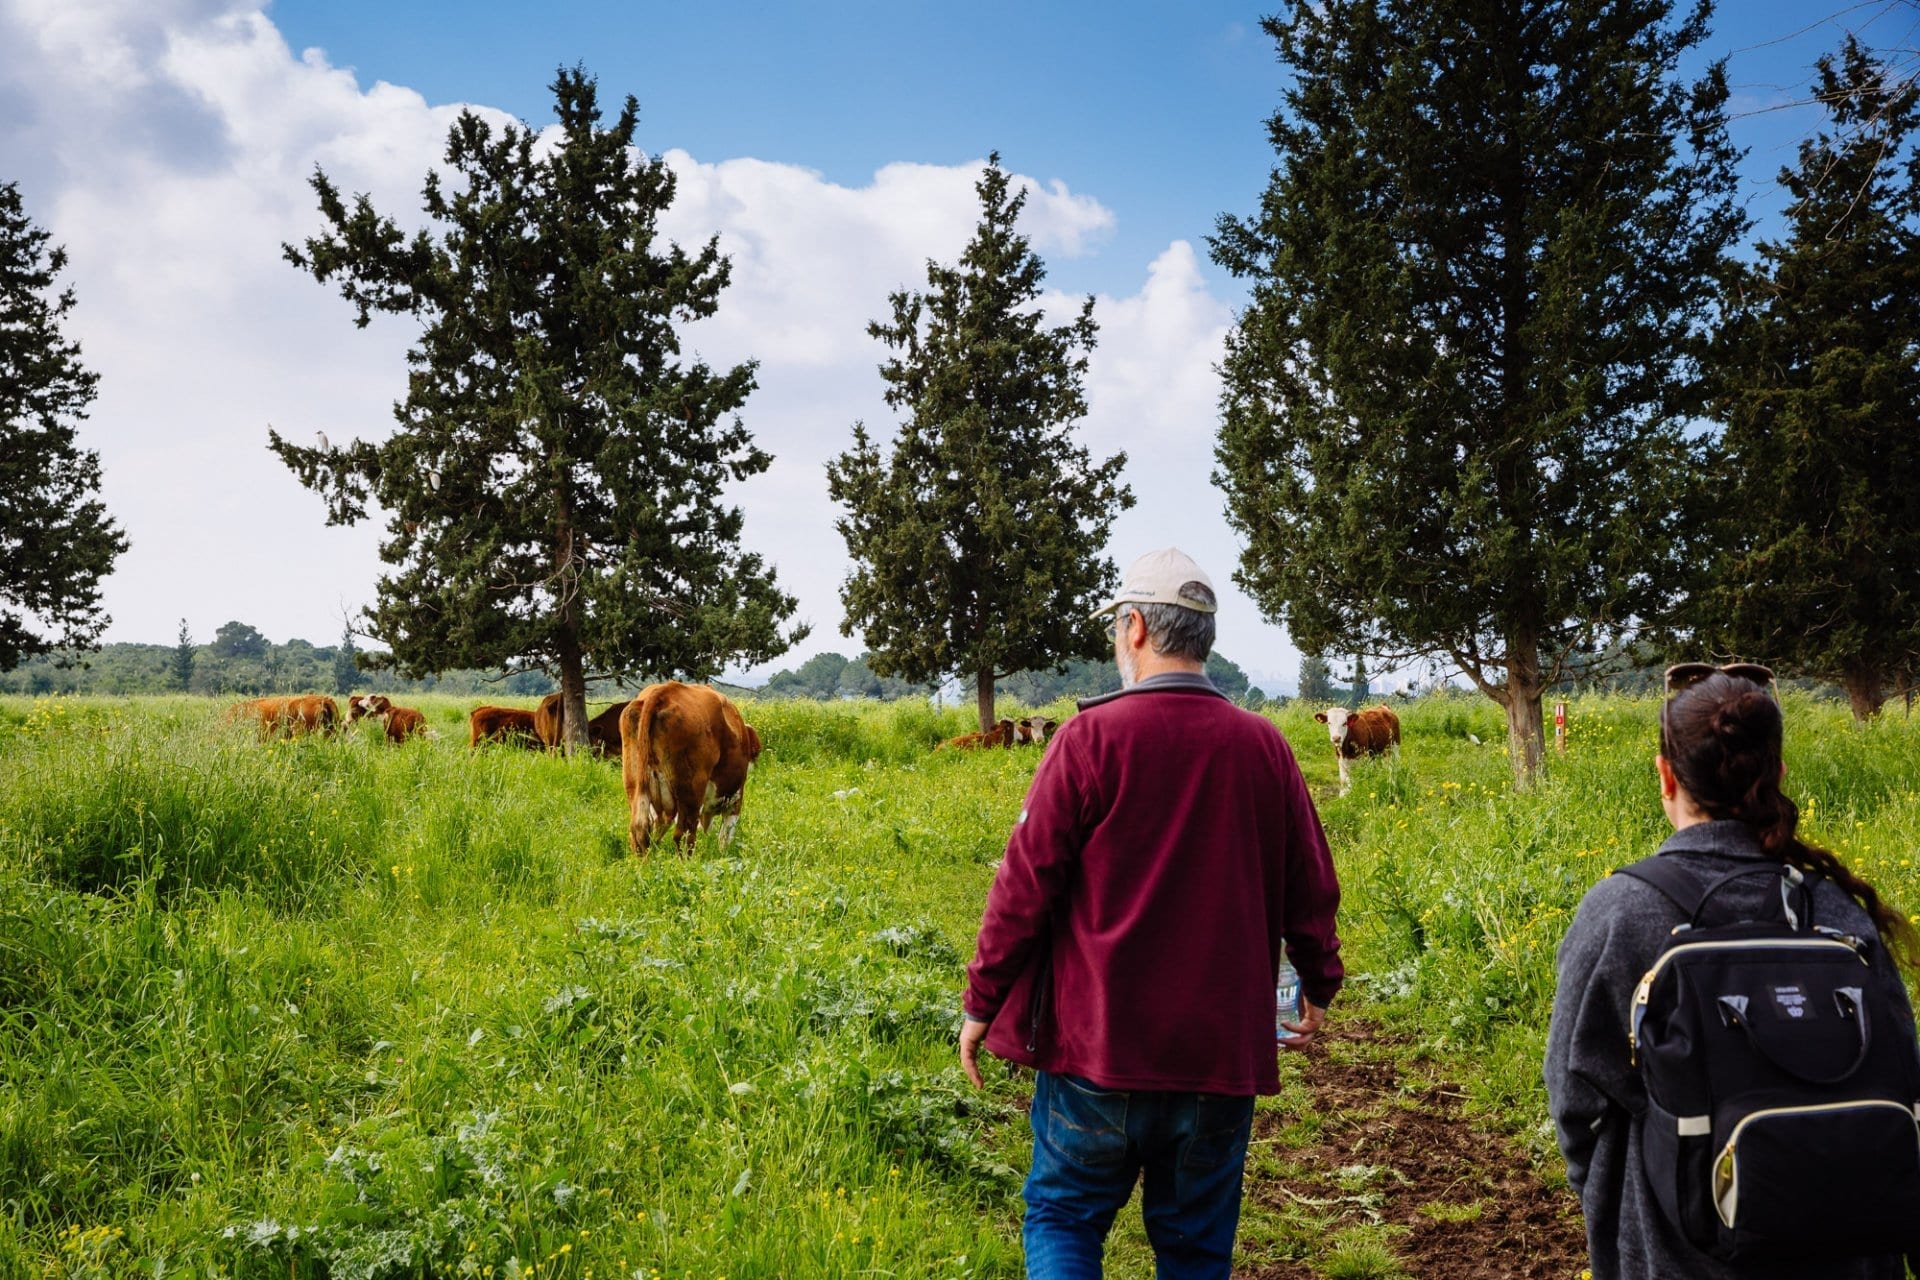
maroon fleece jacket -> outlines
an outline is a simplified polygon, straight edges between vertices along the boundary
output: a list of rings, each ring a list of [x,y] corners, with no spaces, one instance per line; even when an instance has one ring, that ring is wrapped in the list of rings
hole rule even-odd
[[[1235,706],[1200,676],[1159,676],[1083,706],[1050,740],[988,897],[963,1007],[969,1016],[990,1022],[985,1046],[996,1056],[1043,1070],[1085,1077],[1100,1087],[1245,1095],[1278,1092],[1274,991],[1279,945],[1283,936],[1308,1000],[1325,1007],[1344,981],[1334,920],[1340,893],[1324,833],[1291,750],[1272,722]]]

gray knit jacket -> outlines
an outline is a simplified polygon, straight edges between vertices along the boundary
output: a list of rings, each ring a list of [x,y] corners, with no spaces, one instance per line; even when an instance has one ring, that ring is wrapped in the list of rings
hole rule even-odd
[[[1646,1105],[1643,1085],[1629,1060],[1628,1023],[1631,994],[1683,918],[1677,907],[1652,885],[1614,874],[1588,890],[1557,953],[1557,982],[1543,1075],[1570,1182],[1582,1201],[1594,1280],[1656,1280],[1770,1277],[1900,1280],[1905,1274],[1899,1258],[1837,1259],[1824,1266],[1802,1260],[1777,1266],[1721,1263],[1695,1250],[1666,1222],[1641,1171],[1638,1130],[1629,1119]],[[1657,851],[1698,869],[1702,880],[1764,855],[1748,827],[1737,821],[1712,821],[1677,830]],[[1717,893],[1702,919],[1713,924],[1744,916],[1778,918],[1779,880],[1756,876],[1734,881]],[[1864,938],[1878,937],[1864,910],[1838,886],[1820,880],[1813,899],[1813,921]],[[1883,952],[1876,952],[1874,972],[1906,1019],[1906,1036],[1914,1036],[1911,1007],[1900,977]]]

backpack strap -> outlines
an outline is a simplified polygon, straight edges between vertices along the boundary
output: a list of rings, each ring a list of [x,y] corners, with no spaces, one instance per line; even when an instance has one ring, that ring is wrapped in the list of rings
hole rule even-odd
[[[1803,933],[1812,927],[1812,891],[1803,874],[1790,865],[1768,861],[1745,864],[1715,876],[1703,884],[1674,860],[1655,854],[1616,870],[1615,874],[1626,875],[1649,885],[1673,902],[1687,918],[1689,926],[1699,927],[1701,913],[1711,898],[1723,887],[1734,880],[1761,874],[1780,876],[1782,880],[1781,915]],[[1799,914],[1794,913],[1787,900],[1789,890],[1797,890],[1801,901]]]

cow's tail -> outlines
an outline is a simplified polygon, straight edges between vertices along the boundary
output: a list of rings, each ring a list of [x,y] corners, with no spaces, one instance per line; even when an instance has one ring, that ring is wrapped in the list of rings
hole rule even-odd
[[[637,699],[636,731],[630,736],[622,730],[622,763],[623,781],[629,804],[630,837],[637,853],[644,853],[652,831],[652,795],[650,785],[652,733],[655,710],[660,700],[652,691],[645,691]],[[646,822],[641,822],[643,804]]]

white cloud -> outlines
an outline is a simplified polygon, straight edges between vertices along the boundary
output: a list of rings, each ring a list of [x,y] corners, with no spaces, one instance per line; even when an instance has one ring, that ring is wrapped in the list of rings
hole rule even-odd
[[[282,261],[280,246],[319,229],[308,177],[319,164],[345,192],[368,191],[381,210],[412,219],[422,173],[437,163],[458,105],[433,105],[403,86],[362,86],[315,50],[295,56],[257,2],[0,0],[0,178],[19,178],[30,214],[68,248],[79,303],[72,326],[103,389],[82,439],[103,453],[107,501],[134,541],[106,588],[112,639],[168,641],[182,615],[202,638],[230,617],[252,622],[273,638],[333,639],[343,607],[367,603],[378,571],[378,527],[325,528],[323,508],[264,447],[268,421],[296,440],[384,434],[402,385],[411,324],[389,317],[357,331],[346,303]],[[888,292],[924,283],[925,260],[955,258],[975,223],[978,165],[889,164],[862,187],[841,186],[801,167],[745,157],[709,162],[668,150],[680,191],[664,229],[690,247],[717,232],[734,270],[720,313],[687,337],[713,363],[759,358],[761,383],[744,416],[777,464],[739,489],[749,545],[770,558],[816,630],[802,654],[857,645],[839,636],[837,588],[847,569],[825,490],[824,461],[845,447],[853,420],[889,424],[867,323],[886,314]],[[1148,267],[1138,292],[1097,300],[1101,339],[1090,366],[1087,441],[1102,456],[1124,447],[1139,506],[1119,520],[1113,550],[1121,560],[1172,539],[1199,557],[1224,590],[1221,648],[1251,669],[1291,671],[1293,655],[1228,581],[1236,549],[1210,484],[1217,362],[1229,314],[1207,290],[1192,245],[1175,241]],[[1115,223],[1111,210],[1060,181],[1022,179],[1030,192],[1023,227],[1050,257],[1094,253]]]

